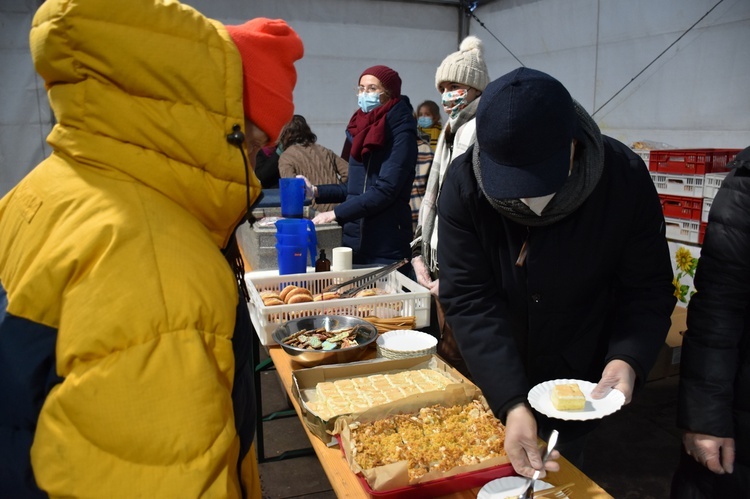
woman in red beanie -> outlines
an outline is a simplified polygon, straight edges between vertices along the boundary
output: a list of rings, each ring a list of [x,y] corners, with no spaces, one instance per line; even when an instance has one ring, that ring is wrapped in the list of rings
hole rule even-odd
[[[319,203],[342,202],[331,211],[318,214],[312,221],[317,224],[336,221],[343,225],[343,244],[353,249],[353,264],[385,264],[409,257],[412,228],[410,198],[417,157],[417,128],[409,98],[401,94],[401,80],[397,72],[388,67],[380,65],[366,69],[359,78],[357,93],[359,108],[351,118],[346,130],[347,137],[342,156],[349,161],[349,176],[347,186],[333,184],[313,186],[306,181],[311,196]]]

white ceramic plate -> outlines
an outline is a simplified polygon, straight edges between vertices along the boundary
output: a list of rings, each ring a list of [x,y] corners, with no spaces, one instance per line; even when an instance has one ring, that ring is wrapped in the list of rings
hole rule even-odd
[[[484,485],[477,495],[477,499],[504,499],[508,497],[515,498],[522,492],[527,482],[527,478],[516,476],[510,476],[494,480]],[[541,480],[536,480],[534,487],[535,491],[545,490],[553,487],[552,485]]]
[[[395,330],[384,333],[377,338],[377,345],[393,352],[409,352],[425,350],[435,347],[437,344],[437,339],[431,335],[423,332],[411,330]]]
[[[602,399],[595,400],[591,398],[591,392],[597,384],[581,380],[559,379],[545,382],[538,384],[529,391],[528,400],[532,407],[541,413],[553,418],[565,420],[576,420],[581,421],[601,418],[617,411],[623,406],[625,399],[624,394],[618,390],[612,389],[609,394]],[[560,384],[577,383],[586,398],[586,403],[584,409],[580,411],[559,411],[553,405],[550,397],[553,386]]]

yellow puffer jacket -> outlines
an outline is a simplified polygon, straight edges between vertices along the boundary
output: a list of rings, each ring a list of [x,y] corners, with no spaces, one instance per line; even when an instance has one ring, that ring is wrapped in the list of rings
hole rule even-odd
[[[173,0],[47,0],[35,15],[30,37],[35,67],[46,82],[57,123],[47,140],[55,151],[0,201],[0,305],[8,295],[0,349],[4,358],[28,359],[16,363],[48,384],[27,389],[10,360],[0,371],[0,383],[23,399],[15,408],[0,408],[1,421],[19,431],[14,417],[31,426],[33,479],[51,497],[214,498],[241,497],[237,468],[240,445],[235,427],[232,396],[235,366],[232,340],[238,299],[236,279],[221,252],[246,210],[246,175],[240,150],[225,139],[234,124],[243,124],[241,56],[222,25]],[[38,412],[38,421],[16,415],[39,390],[42,398],[28,402]],[[252,201],[258,196],[261,186],[251,171],[249,183]],[[16,345],[37,344],[13,351]]]

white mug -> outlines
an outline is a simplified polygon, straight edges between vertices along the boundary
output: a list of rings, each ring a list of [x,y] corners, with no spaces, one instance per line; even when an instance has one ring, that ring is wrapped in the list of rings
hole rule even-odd
[[[331,271],[337,271],[352,270],[352,249],[348,247],[337,247],[332,249],[332,260]]]

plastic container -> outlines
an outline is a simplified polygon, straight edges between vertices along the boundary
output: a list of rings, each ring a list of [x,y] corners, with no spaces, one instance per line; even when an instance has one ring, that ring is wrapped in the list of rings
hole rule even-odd
[[[305,198],[305,181],[301,178],[291,177],[293,178],[280,178],[279,183],[280,195],[281,213],[283,217],[296,218],[302,218]]]
[[[699,198],[703,198],[703,193],[704,175],[689,175],[667,174],[655,172],[650,172],[654,184],[658,193],[663,194]]]
[[[282,219],[276,221],[275,224],[277,231],[277,240],[281,244],[280,236],[286,240],[284,244],[288,246],[305,247],[309,249],[311,266],[315,264],[317,245],[316,228],[312,221],[307,219]],[[279,249],[278,243],[275,248]]]
[[[727,171],[723,173],[712,173],[704,175],[704,184],[703,197],[713,199],[716,195],[728,173]]]
[[[661,202],[663,213],[665,217],[695,220],[701,220],[703,198],[695,198],[660,194],[659,197]]]
[[[710,210],[713,200],[712,198],[704,198],[703,201],[702,214],[701,218],[701,222],[707,223]]]
[[[305,273],[308,248],[304,246],[289,246],[277,244],[276,247],[277,251],[279,274],[282,275]]]
[[[428,290],[397,271],[392,272],[374,282],[371,287],[385,290],[389,293],[371,296],[271,306],[265,306],[259,293],[265,290],[281,290],[287,285],[292,284],[307,288],[313,294],[321,293],[325,288],[371,272],[377,268],[365,268],[339,272],[335,271],[259,277],[253,277],[251,273],[246,274],[245,278],[250,296],[249,310],[251,319],[262,345],[274,345],[272,334],[277,327],[291,320],[318,315],[343,315],[364,318],[371,316],[383,318],[414,316],[416,329],[429,325],[430,317],[430,294]]]
[[[655,172],[688,175],[703,175],[709,173],[724,172],[728,171],[726,165],[739,153],[741,149],[670,149],[668,150],[651,150],[649,160],[649,170]]]
[[[701,244],[702,240],[701,231],[701,227],[702,223],[699,221],[671,218],[665,218],[666,230],[666,235],[667,239],[697,244]],[[705,226],[703,230],[705,231]]]

